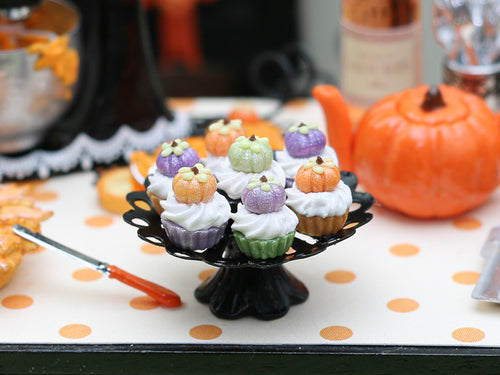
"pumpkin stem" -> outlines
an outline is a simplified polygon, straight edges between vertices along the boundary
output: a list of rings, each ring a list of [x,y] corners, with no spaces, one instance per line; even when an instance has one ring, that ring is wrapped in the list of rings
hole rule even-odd
[[[178,145],[176,141],[174,140],[173,139],[171,146],[172,147],[177,147]]]
[[[264,174],[260,179],[260,181],[264,183],[268,181],[268,180]]]
[[[253,135],[249,137],[249,140],[253,142],[253,141],[257,140],[256,139],[255,135]]]
[[[431,85],[427,91],[424,100],[421,105],[421,109],[426,112],[430,112],[445,106],[447,106],[437,85]]]
[[[191,169],[194,174],[197,175],[199,173],[199,169],[195,166],[194,165]]]
[[[320,165],[324,162],[323,160],[319,155],[316,160],[316,162],[319,166]]]

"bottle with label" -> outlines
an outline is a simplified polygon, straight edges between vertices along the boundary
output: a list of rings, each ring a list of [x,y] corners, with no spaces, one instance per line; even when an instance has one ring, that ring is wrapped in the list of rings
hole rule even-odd
[[[388,95],[420,84],[422,80],[422,42],[419,0],[343,0],[342,7],[341,32],[341,89],[343,94],[348,102],[363,107],[368,107]]]

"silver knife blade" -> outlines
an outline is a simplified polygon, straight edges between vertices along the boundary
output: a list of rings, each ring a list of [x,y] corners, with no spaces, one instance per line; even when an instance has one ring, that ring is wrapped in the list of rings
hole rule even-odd
[[[500,226],[496,226],[491,229],[487,238],[481,250],[481,255],[485,258],[489,258],[491,254],[492,254],[496,251],[500,251]]]
[[[486,258],[486,263],[474,288],[471,295],[474,299],[497,303],[500,303],[500,226],[492,228],[481,250],[481,255]]]
[[[24,226],[16,224],[12,227],[14,232],[25,239],[48,249],[60,252],[72,258],[80,261],[86,264],[87,266],[100,272],[109,273],[108,264],[100,261],[85,254],[79,252],[55,241],[39,233],[35,232]]]

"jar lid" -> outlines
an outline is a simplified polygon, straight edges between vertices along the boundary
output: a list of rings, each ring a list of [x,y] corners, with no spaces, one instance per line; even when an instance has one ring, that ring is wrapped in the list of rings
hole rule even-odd
[[[347,20],[353,23],[367,27],[378,28],[389,28],[407,25],[412,23],[418,20],[420,16],[420,8],[418,0],[344,0],[342,7],[342,16],[343,20]]]

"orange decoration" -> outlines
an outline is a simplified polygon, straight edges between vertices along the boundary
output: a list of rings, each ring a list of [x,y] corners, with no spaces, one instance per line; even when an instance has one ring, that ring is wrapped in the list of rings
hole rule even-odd
[[[88,336],[91,334],[92,330],[89,326],[82,324],[69,324],[60,328],[59,333],[62,337],[70,339],[80,339]]]
[[[339,93],[333,86],[325,85],[313,88],[313,94],[323,107],[328,124],[329,138],[339,157],[341,168],[354,171],[363,187],[385,206],[413,217],[422,218],[442,218],[456,216],[485,202],[500,182],[500,129],[497,118],[481,98],[455,87],[443,85],[436,87],[422,86],[390,95],[369,109],[359,124],[356,134],[352,137],[346,106]]]
[[[56,76],[61,79],[64,85],[69,86],[74,84],[78,79],[78,75],[80,59],[77,51],[69,46],[70,39],[68,35],[64,35],[58,37],[51,41],[45,42],[40,42],[32,44],[28,47],[28,52],[32,54],[39,54],[39,57],[34,65],[34,70],[39,70],[47,68],[51,68]]]
[[[156,155],[150,154],[144,151],[140,150],[138,151],[134,151],[130,156],[129,166],[130,170],[130,174],[132,177],[132,183],[134,190],[145,190],[144,182],[149,172],[149,170],[155,163],[156,159]]]
[[[272,149],[275,150],[283,150],[285,145],[283,132],[280,128],[267,121],[260,118],[251,105],[243,104],[234,109],[228,116],[228,120],[235,119],[241,119],[243,128],[244,128],[246,134],[253,134],[260,137],[264,137],[268,138]]]
[[[197,70],[203,66],[204,60],[202,53],[201,42],[201,37],[198,12],[198,5],[213,2],[217,0],[142,0],[143,5],[150,7],[154,6],[158,13],[158,19],[159,59],[161,64],[174,69],[178,64],[190,70]]]
[[[241,103],[234,108],[230,113],[228,117],[229,120],[234,119],[239,119],[243,122],[252,124],[261,121],[261,119],[254,109],[250,103]]]
[[[353,171],[352,158],[352,125],[349,110],[340,92],[333,85],[320,85],[313,88],[312,93],[313,97],[319,102],[323,109],[327,125],[328,144],[336,151],[339,160],[339,167],[345,171]]]
[[[156,301],[156,300],[149,296],[140,296],[132,299],[129,303],[129,305],[133,308],[137,310],[152,310],[161,306],[159,302]]]
[[[13,32],[0,32],[0,50],[10,50],[19,49],[27,47],[32,44],[37,43],[46,43],[50,39],[33,34],[20,34]]]
[[[348,339],[353,336],[353,332],[350,328],[343,326],[330,326],[323,328],[320,332],[320,336],[327,340],[334,341],[340,341]]]
[[[460,217],[454,220],[453,220],[452,224],[456,229],[463,230],[474,230],[478,229],[482,226],[482,222],[480,220],[470,217]]]
[[[72,275],[73,279],[83,282],[89,282],[98,280],[102,278],[102,273],[98,271],[88,268],[83,268],[73,272]]]
[[[228,154],[229,148],[234,141],[240,136],[245,136],[245,130],[241,127],[241,123],[233,126],[229,123],[224,122],[224,120],[219,120],[218,122],[214,123],[209,126],[209,130],[206,135],[205,140],[206,148],[209,153],[215,156],[227,156]]]
[[[331,159],[327,159],[323,160],[319,155],[317,158],[311,158],[309,162],[300,167],[296,175],[295,182],[298,189],[304,193],[333,191],[340,180],[340,169],[335,165]]]
[[[103,208],[110,212],[115,213],[120,215],[132,208],[126,199],[126,196],[129,192],[134,190],[133,180],[130,171],[128,167],[116,167],[109,170],[102,172],[96,185],[99,199],[99,202]]]
[[[33,192],[34,186],[27,183],[22,184],[10,183],[8,184],[0,184],[0,288],[7,284],[12,278],[26,253],[37,251],[39,246],[16,235],[13,230],[12,225],[17,224],[23,225],[36,232],[40,232],[41,222],[46,220],[54,214],[50,211],[44,211],[36,207],[33,199],[28,195]]]
[[[2,306],[3,306],[10,309],[24,309],[29,307],[33,304],[34,300],[30,296],[24,295],[10,295],[12,296],[5,297],[1,302]]]
[[[89,217],[84,221],[87,226],[97,228],[107,227],[113,224],[114,220],[113,217],[106,215],[95,215],[97,216],[93,216]]]
[[[16,48],[16,46],[13,40],[12,41],[12,37],[9,33],[1,32],[0,35],[0,50],[12,50]]]
[[[485,337],[485,333],[481,330],[477,328],[471,327],[463,327],[454,330],[451,336],[456,340],[462,342],[468,343],[472,343],[480,341],[484,339]]]
[[[466,285],[474,285],[476,284],[478,280],[480,275],[478,272],[474,271],[461,271],[452,275],[452,280],[457,283],[459,284]]]
[[[172,183],[172,187],[176,198],[178,202],[188,204],[197,204],[201,202],[207,202],[214,194],[217,189],[217,182],[214,176],[211,174],[210,169],[204,168],[202,164],[198,163],[193,168],[186,167],[180,168]]]

